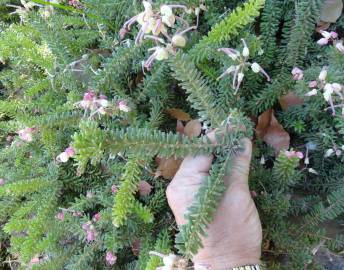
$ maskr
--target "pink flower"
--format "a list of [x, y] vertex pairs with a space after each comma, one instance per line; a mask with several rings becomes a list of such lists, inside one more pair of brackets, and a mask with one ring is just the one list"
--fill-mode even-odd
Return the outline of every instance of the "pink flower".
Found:
[[18, 134], [20, 139], [27, 142], [31, 142], [33, 140], [33, 136], [32, 136], [35, 130], [35, 128], [30, 128], [29, 127], [22, 129], [17, 132]]
[[128, 105], [127, 107], [127, 102], [125, 101], [119, 101], [118, 104], [118, 106], [117, 106], [120, 111], [126, 112], [130, 112], [131, 110], [131, 109]]
[[63, 221], [65, 217], [63, 212], [59, 212], [56, 216], [57, 219]]
[[115, 194], [118, 190], [118, 189], [116, 185], [112, 185], [111, 190], [112, 194]]
[[100, 213], [96, 213], [93, 217], [93, 219], [95, 222], [99, 221], [101, 217]]
[[93, 194], [91, 191], [87, 191], [86, 196], [88, 198], [93, 198], [94, 195]]
[[0, 178], [0, 186], [4, 185], [5, 184], [5, 180], [2, 178]]
[[69, 147], [65, 149], [66, 154], [70, 157], [73, 157], [75, 155], [75, 151], [73, 147], [69, 146]]
[[66, 148], [65, 151], [58, 155], [56, 159], [57, 159], [58, 162], [66, 163], [69, 159], [70, 158], [74, 156], [75, 155], [75, 151], [73, 147], [69, 146], [71, 147]]
[[292, 73], [294, 81], [295, 80], [302, 80], [303, 78], [303, 72], [300, 68], [296, 67], [294, 67], [291, 73]]
[[290, 159], [291, 158], [297, 158], [302, 159], [304, 156], [302, 152], [291, 150], [293, 151], [285, 151], [285, 155]]
[[115, 264], [117, 259], [116, 255], [111, 252], [112, 251], [107, 251], [106, 255], [106, 259], [105, 257], [107, 263], [110, 265], [114, 265]]
[[312, 88], [318, 87], [317, 86], [317, 81], [315, 80], [309, 82], [309, 87]]
[[87, 242], [91, 242], [94, 241], [95, 237], [95, 234], [93, 230], [88, 230], [86, 233], [86, 238]]
[[82, 225], [82, 229], [86, 231], [89, 231], [90, 229], [90, 224], [88, 221], [87, 223], [85, 223]]
[[140, 181], [138, 187], [140, 196], [146, 196], [150, 194], [151, 193], [152, 187], [148, 182], [144, 181]]
[[73, 216], [76, 217], [81, 217], [82, 216], [82, 212], [78, 211], [74, 212], [73, 211]]
[[338, 33], [333, 31], [331, 31], [330, 34], [331, 38], [336, 39], [338, 38]]
[[84, 95], [83, 100], [86, 101], [93, 101], [96, 97], [96, 95], [94, 91], [92, 90], [87, 91]]

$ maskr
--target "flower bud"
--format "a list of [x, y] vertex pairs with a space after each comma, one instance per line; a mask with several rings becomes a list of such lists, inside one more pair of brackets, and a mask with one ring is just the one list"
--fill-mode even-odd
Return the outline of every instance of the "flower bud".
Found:
[[255, 73], [259, 73], [261, 70], [261, 68], [259, 64], [255, 62], [251, 65], [252, 72], [253, 71]]
[[177, 47], [185, 47], [186, 43], [186, 41], [185, 37], [181, 36], [183, 35], [176, 34], [178, 35], [174, 35], [172, 38], [172, 44]]
[[167, 59], [168, 59], [169, 53], [168, 55], [168, 51], [164, 48], [162, 47], [158, 47], [160, 48], [157, 48], [156, 53], [156, 60], [161, 61]]
[[249, 48], [246, 46], [244, 46], [242, 53], [242, 54], [244, 57], [248, 57], [249, 55]]

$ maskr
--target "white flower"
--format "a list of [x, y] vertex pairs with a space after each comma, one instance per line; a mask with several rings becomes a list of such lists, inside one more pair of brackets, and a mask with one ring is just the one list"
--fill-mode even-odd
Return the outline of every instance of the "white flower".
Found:
[[323, 95], [325, 100], [328, 101], [329, 101], [334, 90], [331, 84], [327, 83], [324, 88], [325, 91], [324, 91]]

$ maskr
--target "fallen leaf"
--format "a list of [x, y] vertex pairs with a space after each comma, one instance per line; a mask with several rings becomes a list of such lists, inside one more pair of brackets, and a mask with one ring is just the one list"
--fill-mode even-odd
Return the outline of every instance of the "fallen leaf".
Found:
[[184, 134], [187, 135], [191, 140], [194, 137], [198, 137], [201, 133], [202, 129], [202, 125], [199, 120], [190, 120], [186, 125], [184, 129]]
[[290, 140], [290, 136], [279, 123], [274, 115], [274, 112], [271, 108], [263, 113], [258, 117], [258, 123], [256, 127], [256, 132], [257, 136], [269, 145], [275, 149], [275, 154], [278, 154], [280, 150], [289, 148]]
[[172, 108], [171, 109], [167, 109], [166, 112], [172, 117], [178, 120], [184, 121], [188, 121], [192, 120], [189, 114], [187, 113], [186, 113], [180, 109]]
[[298, 105], [302, 105], [304, 101], [299, 97], [292, 92], [287, 93], [289, 94], [283, 96], [279, 98], [279, 102], [283, 110], [287, 110], [289, 107]]
[[341, 0], [326, 0], [324, 2], [320, 12], [320, 20], [324, 22], [326, 22], [335, 23], [340, 16], [341, 16], [343, 8], [343, 1]]
[[168, 158], [169, 159], [163, 158], [158, 158], [160, 157], [156, 158], [156, 162], [158, 166], [155, 176], [157, 177], [161, 176], [166, 179], [172, 179], [178, 170], [182, 161], [182, 159]]

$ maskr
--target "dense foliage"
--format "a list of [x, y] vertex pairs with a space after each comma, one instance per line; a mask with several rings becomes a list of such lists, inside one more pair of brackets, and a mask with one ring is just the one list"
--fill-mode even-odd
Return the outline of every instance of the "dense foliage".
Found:
[[[262, 262], [267, 269], [320, 269], [313, 259], [315, 246], [325, 245], [333, 251], [340, 251], [344, 246], [344, 235], [332, 229], [343, 221], [344, 203], [344, 104], [344, 48], [341, 39], [344, 34], [344, 19], [343, 15], [324, 32], [315, 31], [326, 1], [316, 0], [207, 0], [153, 1], [152, 6], [146, 1], [109, 0], [31, 1], [0, 0], [0, 256], [4, 269], [84, 270], [91, 269], [155, 269], [164, 264], [159, 257], [149, 255], [150, 251], [179, 254], [189, 259], [201, 246], [200, 238], [205, 226], [209, 223], [224, 190], [223, 177], [231, 168], [231, 159], [241, 147], [240, 139], [246, 135], [254, 140], [254, 154], [250, 179], [250, 187], [262, 220], [264, 237]], [[178, 229], [167, 204], [165, 191], [171, 177], [156, 172], [161, 160], [179, 160], [186, 155], [215, 153], [217, 157], [187, 216], [188, 223]], [[202, 124], [202, 136], [186, 136], [176, 132], [176, 118], [185, 122], [197, 118]], [[204, 133], [215, 128], [220, 132], [216, 146], [204, 137]], [[222, 132], [230, 127], [232, 132]]]

